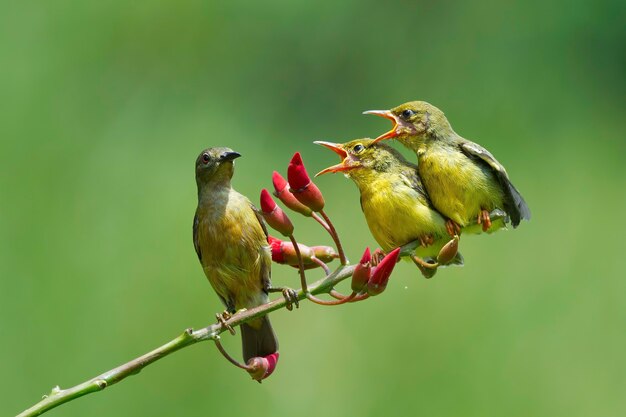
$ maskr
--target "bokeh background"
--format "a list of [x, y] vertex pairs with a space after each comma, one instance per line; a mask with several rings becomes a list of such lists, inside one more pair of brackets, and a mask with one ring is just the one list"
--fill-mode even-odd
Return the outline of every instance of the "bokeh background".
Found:
[[[278, 371], [261, 386], [223, 360], [208, 342], [185, 349], [104, 392], [82, 398], [50, 412], [50, 416], [204, 416], [208, 415], [301, 416], [623, 416], [626, 412], [626, 281], [622, 215], [626, 213], [624, 151], [626, 79], [624, 12], [622, 1], [428, 2], [392, 1], [291, 2], [285, 1], [86, 2], [61, 0], [52, 2], [1, 2], [0, 16], [0, 415], [14, 415], [36, 402], [55, 385], [70, 387], [162, 344], [187, 328], [208, 325], [222, 308], [200, 269], [191, 241], [191, 223], [196, 201], [193, 162], [201, 148], [226, 145], [245, 155], [238, 161], [234, 186], [255, 201], [275, 169], [284, 173], [291, 154], [300, 150], [311, 173], [337, 161], [335, 155], [312, 144], [312, 140], [341, 140], [381, 134], [389, 122], [359, 113], [421, 98], [442, 108], [458, 132], [490, 149], [505, 166], [532, 208], [533, 219], [516, 230], [463, 240], [466, 267], [443, 270], [432, 280], [424, 280], [410, 263], [400, 265], [386, 293], [365, 303], [327, 309], [304, 302], [299, 311], [275, 313], [272, 318], [282, 345]], [[351, 260], [356, 260], [366, 245], [375, 246], [360, 212], [356, 187], [337, 174], [318, 179]], [[302, 242], [327, 245], [331, 241], [312, 221], [293, 215]], [[296, 270], [275, 266], [274, 282], [297, 286]], [[238, 354], [239, 336], [225, 339], [229, 349]]]

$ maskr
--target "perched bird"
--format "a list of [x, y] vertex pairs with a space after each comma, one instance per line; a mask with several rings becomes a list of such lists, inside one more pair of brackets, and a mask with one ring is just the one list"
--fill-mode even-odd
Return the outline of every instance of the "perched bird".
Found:
[[[385, 252], [416, 240], [421, 242], [412, 259], [427, 278], [435, 272], [419, 260], [425, 260], [429, 263], [433, 263], [442, 247], [449, 241], [446, 226], [446, 221], [432, 206], [428, 196], [425, 191], [417, 171], [417, 166], [409, 162], [400, 154], [392, 148], [382, 143], [375, 143], [371, 138], [353, 140], [343, 144], [319, 141], [314, 142], [332, 150], [340, 156], [343, 162], [320, 171], [317, 175], [332, 172], [341, 172], [354, 181], [360, 192], [360, 202], [369, 228], [374, 238]], [[463, 265], [463, 257], [458, 252], [451, 264]]]
[[[199, 155], [195, 164], [195, 172], [198, 191], [198, 204], [193, 223], [193, 242], [202, 267], [210, 283], [226, 307], [226, 311], [231, 314], [240, 309], [258, 306], [268, 301], [268, 292], [272, 290], [270, 281], [271, 265], [271, 255], [265, 226], [260, 216], [249, 200], [231, 187], [231, 181], [234, 171], [234, 160], [241, 155], [228, 148], [208, 148]], [[243, 356], [246, 363], [250, 358], [266, 356], [278, 351], [278, 342], [268, 317], [265, 316], [241, 325]]]
[[417, 153], [419, 174], [434, 206], [438, 211], [448, 218], [447, 228], [450, 235], [459, 232], [460, 228], [468, 224], [474, 219], [483, 226], [483, 231], [488, 231], [491, 225], [490, 212], [495, 209], [503, 210], [509, 215], [513, 227], [517, 227], [522, 219], [530, 219], [530, 211], [525, 201], [511, 182], [505, 169], [489, 151], [479, 145], [461, 137], [453, 129], [442, 111], [427, 102], [413, 101], [385, 111], [366, 111], [365, 114], [374, 114], [391, 120], [395, 124], [391, 130], [375, 139], [375, 142], [392, 138], [398, 139], [403, 145]]

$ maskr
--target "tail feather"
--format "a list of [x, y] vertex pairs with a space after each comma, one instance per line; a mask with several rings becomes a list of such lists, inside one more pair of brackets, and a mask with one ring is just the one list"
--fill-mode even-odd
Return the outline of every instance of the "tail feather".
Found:
[[278, 351], [278, 341], [267, 315], [252, 323], [245, 323], [241, 325], [243, 358], [246, 363], [251, 357], [261, 357], [269, 355]]
[[522, 219], [530, 220], [531, 216], [530, 209], [519, 192], [511, 182], [507, 179], [505, 179], [504, 184], [506, 190], [509, 198], [505, 205], [505, 210], [510, 216], [513, 227], [517, 227]]

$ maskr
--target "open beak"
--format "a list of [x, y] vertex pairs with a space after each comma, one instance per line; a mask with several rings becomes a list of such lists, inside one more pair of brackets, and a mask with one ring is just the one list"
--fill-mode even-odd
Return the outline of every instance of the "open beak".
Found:
[[327, 173], [334, 173], [339, 172], [346, 171], [352, 168], [349, 164], [349, 155], [345, 150], [342, 144], [338, 144], [330, 142], [320, 141], [315, 141], [314, 143], [325, 147], [333, 151], [340, 157], [342, 162], [324, 169], [316, 174], [315, 177]]
[[398, 128], [400, 124], [400, 121], [397, 116], [388, 110], [369, 110], [362, 113], [365, 114], [371, 114], [386, 118], [392, 121], [393, 125], [392, 129], [374, 139], [373, 143], [376, 143], [382, 140], [389, 139], [397, 137], [400, 133]]

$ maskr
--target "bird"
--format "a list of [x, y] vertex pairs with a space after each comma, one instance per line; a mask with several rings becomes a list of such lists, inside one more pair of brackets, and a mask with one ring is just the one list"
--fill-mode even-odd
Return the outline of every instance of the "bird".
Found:
[[[231, 182], [234, 172], [234, 160], [242, 155], [226, 147], [214, 147], [203, 150], [195, 161], [195, 174], [198, 192], [198, 203], [193, 222], [193, 241], [196, 252], [206, 277], [226, 308], [224, 315], [234, 314], [238, 310], [247, 309], [267, 303], [269, 298], [268, 293], [285, 289], [271, 287], [271, 253], [267, 238], [268, 234], [262, 218], [249, 199], [232, 188]], [[243, 358], [246, 362], [253, 357], [262, 357], [278, 352], [278, 340], [267, 315], [241, 325]]]
[[[342, 172], [356, 184], [360, 193], [360, 204], [370, 231], [385, 253], [416, 240], [420, 243], [411, 257], [425, 277], [429, 278], [436, 272], [431, 267], [434, 263], [442, 247], [449, 241], [445, 218], [434, 209], [418, 175], [417, 166], [409, 162], [397, 151], [384, 143], [375, 143], [371, 138], [362, 138], [349, 141], [343, 144], [321, 141], [314, 142], [333, 151], [343, 160], [339, 164], [326, 168], [317, 174]], [[458, 252], [450, 264], [463, 265], [463, 257]]]
[[503, 165], [485, 148], [458, 135], [452, 128], [448, 120], [442, 111], [426, 101], [411, 101], [388, 110], [371, 110], [363, 113], [377, 115], [391, 120], [394, 124], [391, 130], [377, 137], [374, 142], [394, 138], [417, 154], [419, 174], [434, 207], [447, 218], [447, 230], [451, 236], [475, 219], [481, 225], [484, 231], [489, 231], [492, 223], [489, 213], [495, 209], [504, 210], [510, 218], [512, 226], [516, 228], [523, 219], [530, 220], [531, 215], [529, 207], [519, 192], [512, 183]]

